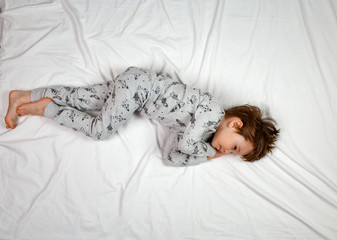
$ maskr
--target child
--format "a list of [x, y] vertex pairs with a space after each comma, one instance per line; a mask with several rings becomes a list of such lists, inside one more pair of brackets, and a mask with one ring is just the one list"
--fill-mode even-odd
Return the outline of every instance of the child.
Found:
[[260, 110], [256, 107], [247, 105], [236, 107], [225, 111], [211, 99], [211, 95], [194, 88], [190, 88], [172, 79], [168, 74], [157, 74], [147, 70], [131, 67], [114, 79], [103, 84], [94, 85], [89, 87], [74, 87], [54, 86], [47, 88], [41, 88], [30, 91], [11, 91], [9, 98], [9, 106], [5, 120], [8, 128], [14, 129], [17, 116], [32, 115], [44, 116], [52, 119], [60, 125], [69, 127], [81, 132], [97, 140], [104, 139], [113, 134], [135, 111], [139, 111], [141, 115], [146, 116], [151, 119], [156, 119], [171, 130], [164, 151], [164, 156], [171, 165], [178, 166], [195, 165], [229, 153], [240, 155], [247, 161], [254, 161], [261, 158], [271, 151], [277, 138], [279, 132], [273, 124], [274, 120], [270, 118], [262, 118]]

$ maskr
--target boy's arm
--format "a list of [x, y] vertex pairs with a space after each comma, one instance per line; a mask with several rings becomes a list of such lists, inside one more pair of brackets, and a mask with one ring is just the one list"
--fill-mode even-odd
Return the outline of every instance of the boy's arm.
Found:
[[178, 144], [182, 137], [182, 133], [173, 133], [168, 137], [167, 142], [164, 151], [164, 158], [166, 159], [168, 164], [174, 166], [181, 166], [196, 165], [207, 161], [207, 156], [193, 156], [189, 154], [183, 152], [178, 149]]
[[203, 115], [205, 116], [199, 116], [199, 119], [196, 120], [194, 124], [190, 123], [187, 126], [178, 144], [178, 149], [183, 152], [194, 156], [213, 156], [216, 154], [216, 150], [208, 143], [202, 140], [202, 137], [204, 133], [209, 131], [212, 127], [211, 123], [212, 124], [216, 124], [215, 121], [208, 120], [206, 114]]
[[178, 149], [183, 152], [190, 155], [195, 156], [214, 156], [216, 152], [216, 150], [208, 143], [201, 140], [197, 141], [196, 141], [193, 139], [190, 138], [186, 140], [188, 141], [181, 141], [181, 145], [179, 142], [178, 147]]
[[225, 155], [226, 154], [219, 152], [221, 151], [216, 150], [216, 154], [213, 156], [209, 156], [208, 155], [207, 160], [209, 160], [220, 157], [221, 156]]
[[208, 133], [215, 132], [216, 127], [220, 124], [221, 120], [224, 115], [222, 108], [217, 104], [211, 101], [207, 101], [199, 105], [190, 121], [187, 125], [185, 129], [181, 140], [178, 144], [178, 149], [183, 152], [189, 154], [193, 156], [213, 156], [216, 154], [216, 150], [208, 143], [203, 140], [203, 134]]
[[205, 162], [208, 160], [206, 156], [200, 157], [190, 155], [183, 153], [177, 149], [172, 149], [167, 155], [166, 157], [168, 164], [173, 166], [180, 167], [197, 165], [201, 163]]

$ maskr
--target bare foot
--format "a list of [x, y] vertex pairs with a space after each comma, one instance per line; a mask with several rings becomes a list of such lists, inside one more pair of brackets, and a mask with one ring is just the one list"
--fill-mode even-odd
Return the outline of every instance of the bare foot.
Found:
[[44, 113], [45, 109], [47, 106], [52, 100], [49, 98], [43, 98], [38, 101], [34, 102], [26, 103], [19, 106], [16, 111], [19, 116], [31, 115], [44, 116]]
[[22, 91], [14, 90], [10, 92], [9, 97], [9, 104], [7, 113], [5, 117], [6, 127], [6, 128], [10, 128], [13, 129], [16, 127], [15, 122], [16, 119], [18, 115], [16, 111], [18, 106], [22, 105], [23, 104], [31, 102], [31, 98], [30, 97], [31, 91]]

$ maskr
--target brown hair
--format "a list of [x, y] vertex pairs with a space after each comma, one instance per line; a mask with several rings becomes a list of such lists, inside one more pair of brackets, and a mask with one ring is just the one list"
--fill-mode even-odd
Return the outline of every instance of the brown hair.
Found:
[[274, 125], [276, 123], [274, 119], [267, 117], [263, 118], [261, 110], [258, 107], [249, 105], [242, 105], [225, 110], [225, 118], [235, 117], [239, 117], [243, 124], [243, 126], [236, 131], [241, 135], [247, 140], [252, 143], [254, 147], [252, 152], [242, 156], [245, 161], [253, 161], [258, 160], [265, 156], [266, 154], [271, 152], [274, 147], [275, 142], [279, 134], [280, 129], [276, 129]]

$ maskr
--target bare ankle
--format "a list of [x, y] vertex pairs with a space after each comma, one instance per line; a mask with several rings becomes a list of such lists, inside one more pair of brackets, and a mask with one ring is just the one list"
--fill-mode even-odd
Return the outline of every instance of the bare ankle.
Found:
[[17, 114], [19, 114], [21, 116], [29, 115], [44, 116], [44, 112], [47, 106], [52, 100], [53, 99], [47, 98], [43, 98], [38, 101], [20, 105], [17, 109]]

